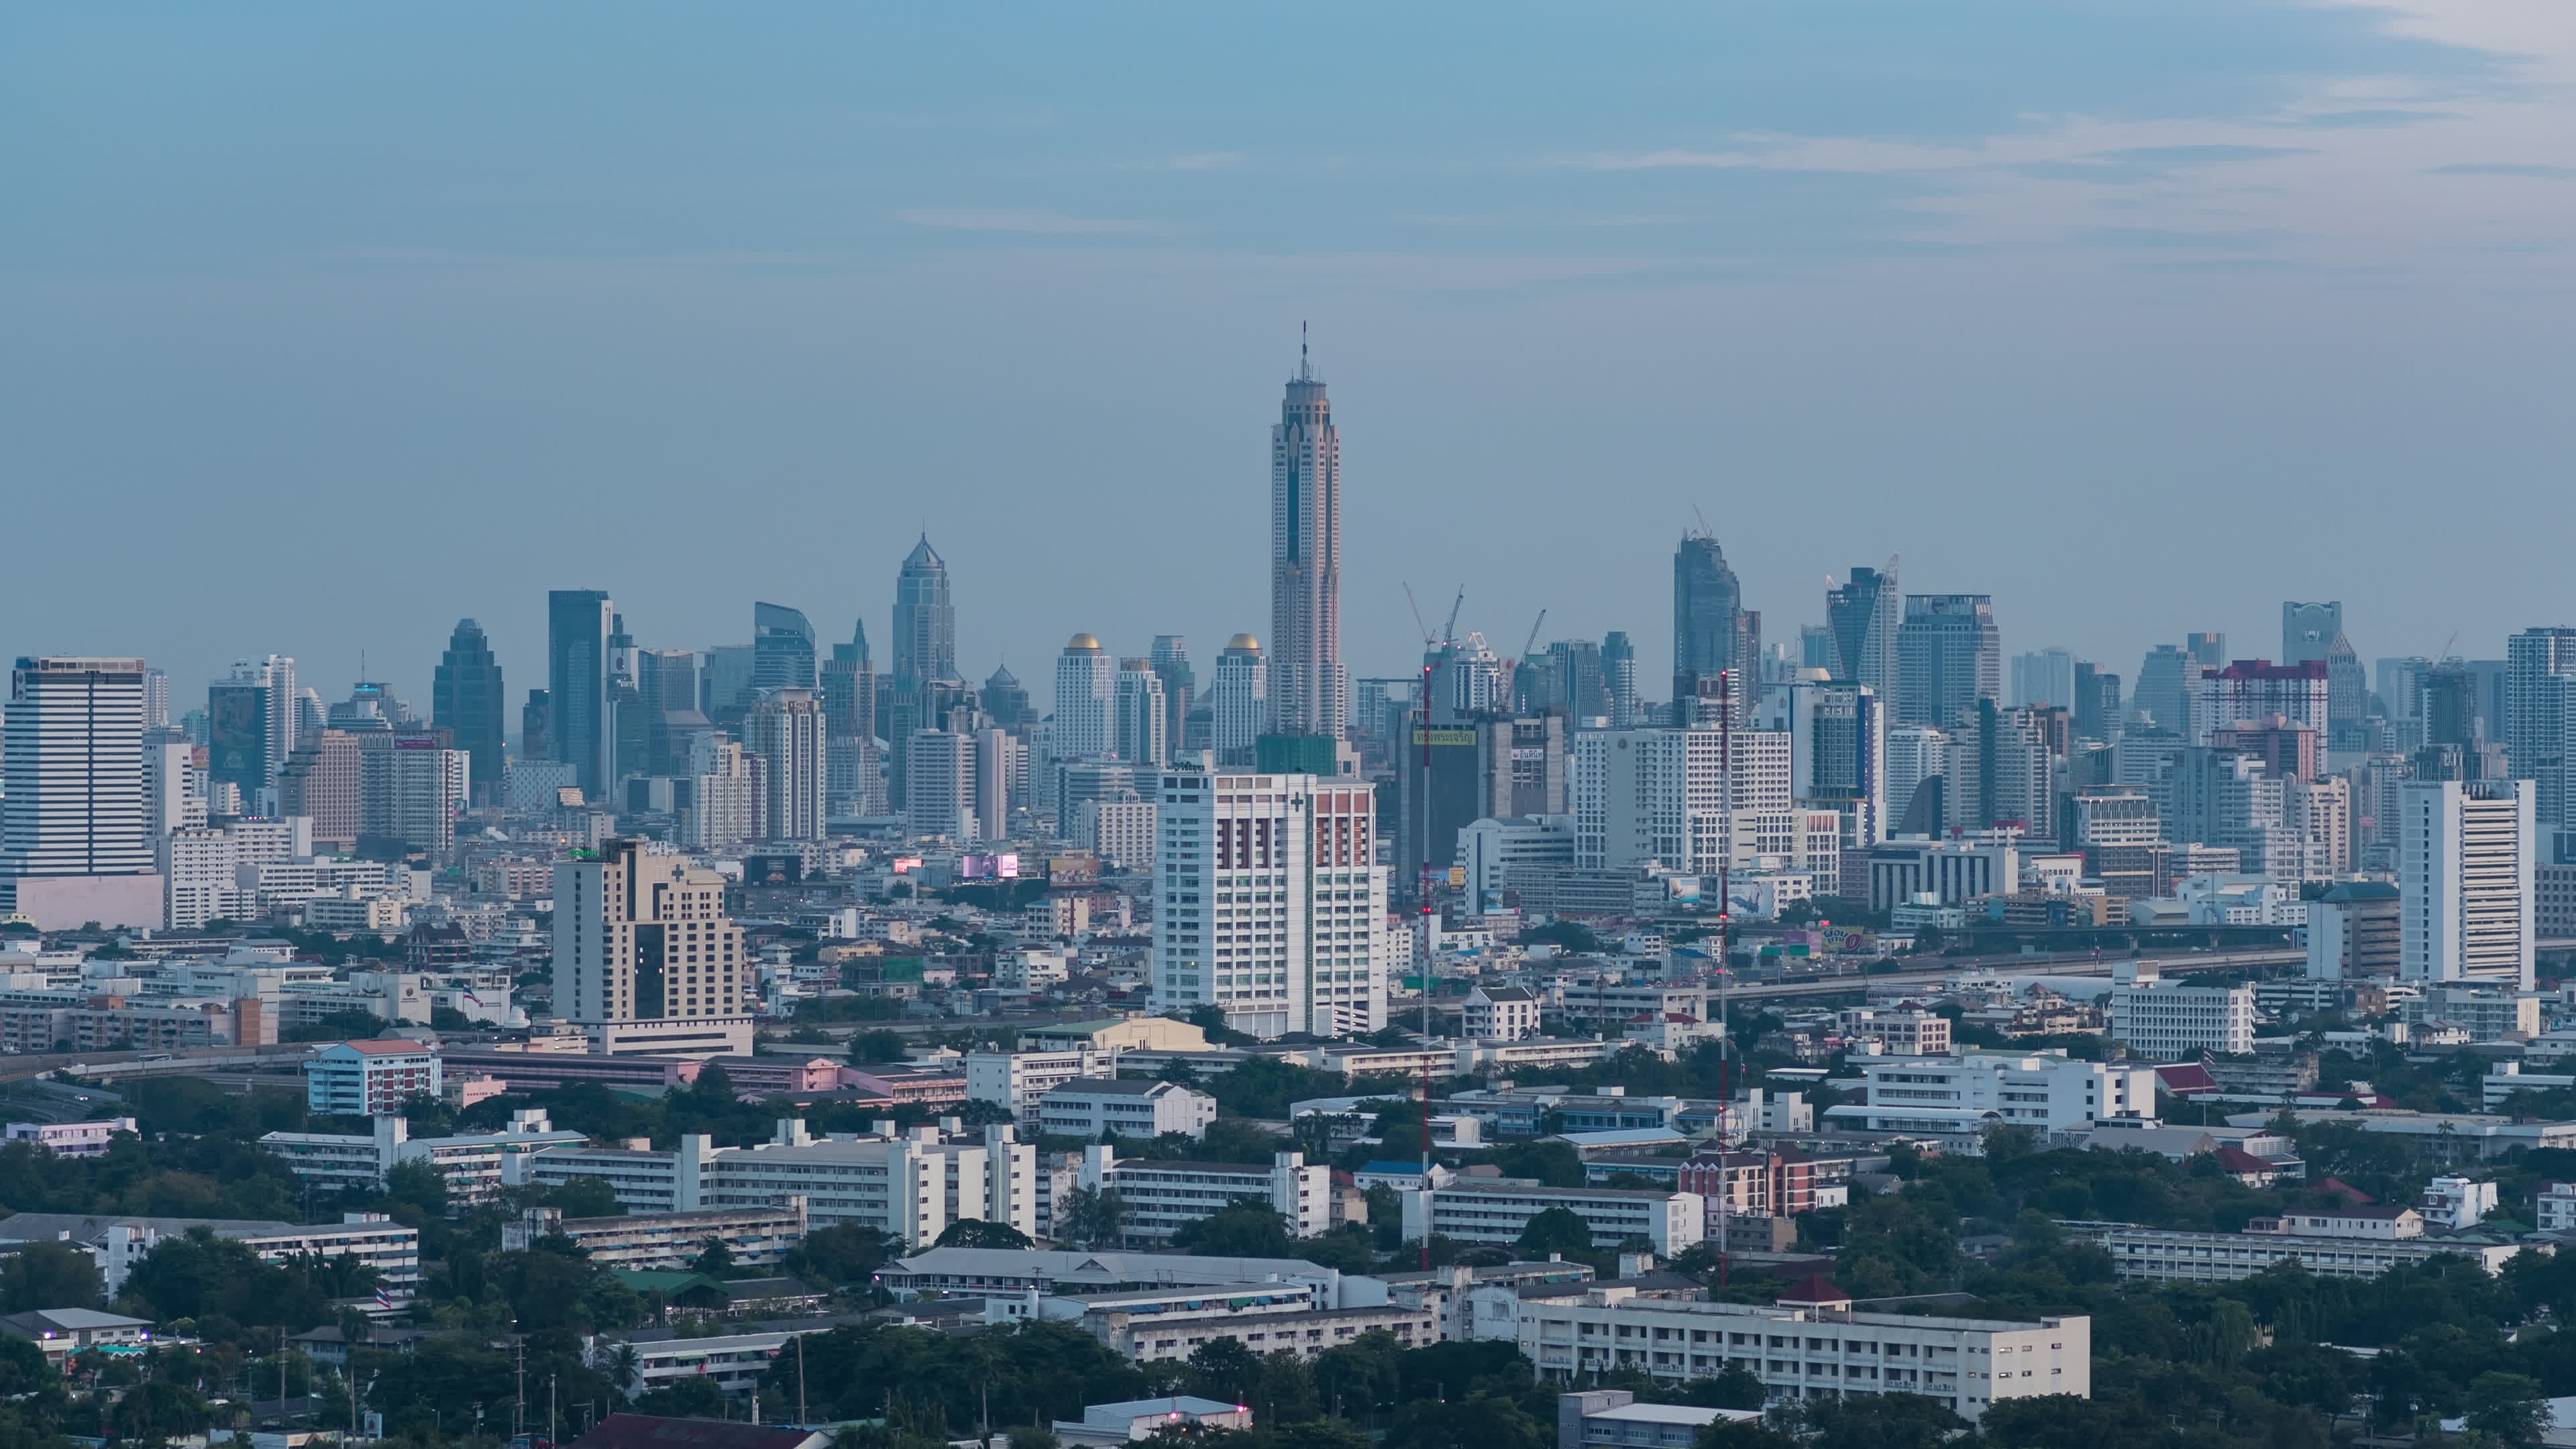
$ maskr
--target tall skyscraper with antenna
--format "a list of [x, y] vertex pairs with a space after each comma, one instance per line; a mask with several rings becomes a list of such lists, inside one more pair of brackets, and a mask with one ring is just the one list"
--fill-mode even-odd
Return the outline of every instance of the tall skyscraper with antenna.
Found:
[[1272, 734], [1342, 738], [1347, 733], [1348, 687], [1340, 649], [1339, 604], [1341, 524], [1341, 464], [1338, 431], [1332, 421], [1325, 383], [1311, 369], [1302, 335], [1298, 375], [1287, 383], [1280, 422], [1273, 430], [1272, 527], [1272, 628], [1267, 664]]

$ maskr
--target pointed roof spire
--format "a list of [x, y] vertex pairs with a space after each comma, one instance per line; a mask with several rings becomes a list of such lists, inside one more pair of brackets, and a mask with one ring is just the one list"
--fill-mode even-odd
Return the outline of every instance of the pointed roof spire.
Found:
[[1307, 338], [1308, 334], [1308, 323], [1301, 319], [1300, 330], [1300, 362], [1298, 380], [1302, 382], [1311, 382], [1315, 380], [1311, 368]]

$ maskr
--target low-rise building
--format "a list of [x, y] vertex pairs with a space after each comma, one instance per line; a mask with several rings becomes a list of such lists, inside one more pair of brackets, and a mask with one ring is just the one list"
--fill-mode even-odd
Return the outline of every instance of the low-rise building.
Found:
[[2090, 1397], [2090, 1320], [2083, 1316], [2043, 1317], [2032, 1322], [1853, 1312], [1848, 1296], [1813, 1280], [1799, 1294], [1810, 1301], [1769, 1306], [1642, 1298], [1616, 1284], [1598, 1286], [1574, 1304], [1534, 1304], [1522, 1316], [1517, 1342], [1539, 1375], [1570, 1383], [1596, 1372], [1628, 1369], [1673, 1382], [1710, 1378], [1734, 1366], [1755, 1376], [1775, 1400], [1897, 1393], [1926, 1395], [1974, 1424], [1996, 1400], [2053, 1395]]
[[259, 1140], [263, 1149], [281, 1158], [300, 1180], [327, 1189], [368, 1191], [383, 1187], [388, 1174], [400, 1163], [423, 1162], [438, 1169], [445, 1179], [450, 1203], [469, 1206], [495, 1201], [505, 1183], [517, 1181], [509, 1166], [518, 1158], [552, 1148], [583, 1145], [588, 1139], [579, 1132], [555, 1130], [543, 1109], [516, 1110], [506, 1128], [497, 1132], [412, 1139], [406, 1118], [393, 1115], [374, 1116], [370, 1135], [270, 1132]]
[[28, 1311], [0, 1316], [0, 1333], [35, 1342], [49, 1366], [61, 1371], [73, 1355], [92, 1349], [142, 1348], [152, 1340], [152, 1320], [131, 1318], [84, 1308], [60, 1308]]
[[1761, 1411], [1660, 1403], [1638, 1403], [1633, 1393], [1623, 1390], [1593, 1390], [1559, 1395], [1557, 1449], [1693, 1449], [1701, 1432], [1716, 1423], [1759, 1421]]
[[1491, 1041], [1517, 1041], [1540, 1032], [1541, 1006], [1537, 996], [1524, 988], [1480, 985], [1471, 990], [1462, 1008], [1462, 1034], [1473, 1039]]
[[308, 1110], [318, 1114], [375, 1116], [400, 1113], [406, 1101], [415, 1096], [439, 1097], [443, 1088], [442, 1066], [437, 1046], [415, 1041], [391, 1039], [335, 1042], [318, 1048], [303, 1064]]
[[1353, 1276], [1301, 1259], [1273, 1259], [1181, 1254], [944, 1247], [928, 1249], [888, 1264], [875, 1279], [900, 1300], [931, 1292], [941, 1296], [1015, 1300], [1060, 1294], [1085, 1295], [1141, 1288], [1215, 1287], [1222, 1284], [1285, 1281], [1311, 1284], [1316, 1305], [1332, 1307], [1368, 1306], [1387, 1301], [1387, 1285], [1374, 1277]]
[[128, 1116], [103, 1120], [57, 1123], [10, 1123], [6, 1129], [6, 1141], [29, 1142], [56, 1156], [71, 1157], [104, 1156], [109, 1150], [117, 1133], [134, 1134], [138, 1131], [136, 1119]]
[[2576, 1232], [2576, 1183], [2550, 1182], [2535, 1197], [2535, 1226], [2542, 1232]]
[[1837, 1013], [1837, 1030], [1848, 1039], [1874, 1043], [1877, 1054], [1908, 1057], [1948, 1055], [1953, 1042], [1950, 1019], [1929, 1011], [1852, 1008]]
[[[635, 1350], [634, 1373], [619, 1387], [631, 1397], [686, 1379], [705, 1377], [727, 1396], [746, 1395], [755, 1390], [780, 1350], [799, 1335], [792, 1331], [767, 1331], [698, 1338], [629, 1337], [624, 1343]], [[619, 1345], [596, 1339], [586, 1358], [592, 1367], [606, 1370]]]
[[2149, 968], [2139, 968], [2133, 980], [2114, 986], [2109, 998], [2109, 1037], [2127, 1044], [2139, 1058], [2150, 1061], [2178, 1061], [2209, 1052], [2245, 1055], [2253, 1050], [2256, 1003], [2253, 985], [2203, 986], [2164, 981]]
[[1041, 1131], [1049, 1135], [1096, 1139], [1108, 1132], [1127, 1139], [1149, 1139], [1172, 1131], [1199, 1139], [1216, 1118], [1215, 1098], [1168, 1081], [1082, 1078], [1063, 1083], [1040, 1097], [1038, 1123]]
[[1278, 1211], [1292, 1237], [1318, 1236], [1331, 1229], [1331, 1169], [1325, 1164], [1306, 1165], [1302, 1152], [1276, 1152], [1270, 1165], [1137, 1159], [1119, 1160], [1111, 1147], [1095, 1146], [1085, 1149], [1079, 1186], [1093, 1190], [1115, 1188], [1128, 1208], [1122, 1231], [1129, 1247], [1148, 1248], [1166, 1243], [1180, 1228], [1246, 1198]]
[[1940, 1137], [1952, 1150], [1979, 1151], [1986, 1126], [2022, 1125], [2044, 1133], [2066, 1132], [2090, 1122], [2111, 1118], [2154, 1116], [2157, 1078], [2151, 1068], [2120, 1066], [2069, 1058], [2061, 1052], [2027, 1053], [1972, 1051], [1949, 1058], [1855, 1058], [1864, 1079], [1866, 1102], [1828, 1107], [1823, 1117], [1837, 1129]]
[[594, 1265], [618, 1269], [681, 1268], [700, 1256], [710, 1239], [722, 1243], [734, 1265], [748, 1267], [778, 1264], [806, 1236], [808, 1225], [804, 1198], [791, 1196], [784, 1205], [705, 1209], [689, 1212], [641, 1213], [605, 1218], [566, 1219], [555, 1208], [528, 1208], [520, 1221], [502, 1225], [502, 1247], [506, 1250], [524, 1250], [540, 1238], [559, 1235], [582, 1249]]
[[121, 1290], [128, 1272], [161, 1241], [202, 1227], [217, 1237], [243, 1242], [265, 1262], [282, 1263], [298, 1255], [351, 1256], [376, 1272], [379, 1281], [397, 1301], [408, 1301], [420, 1280], [420, 1232], [381, 1213], [346, 1213], [338, 1223], [300, 1225], [264, 1220], [232, 1220], [81, 1214], [21, 1213], [0, 1220], [0, 1244], [58, 1241], [87, 1250], [100, 1266], [103, 1291], [112, 1300]]
[[1464, 1243], [1516, 1244], [1531, 1220], [1549, 1209], [1565, 1209], [1585, 1221], [1596, 1247], [1611, 1248], [1642, 1238], [1660, 1255], [1673, 1256], [1703, 1239], [1707, 1207], [1696, 1193], [1601, 1187], [1563, 1188], [1462, 1177], [1431, 1189], [1402, 1193], [1404, 1238], [1415, 1241], [1435, 1232]]
[[[2224, 1282], [2251, 1277], [2279, 1263], [2295, 1261], [2314, 1276], [2369, 1279], [2401, 1265], [2419, 1265], [2446, 1254], [2467, 1257], [2492, 1273], [2523, 1248], [2519, 1243], [2420, 1236], [2420, 1217], [2413, 1232], [2400, 1234], [2388, 1219], [2364, 1219], [2357, 1224], [2373, 1232], [2330, 1236], [2310, 1229], [2250, 1231], [2273, 1220], [2257, 1219], [2245, 1233], [2204, 1233], [2117, 1223], [2064, 1223], [2068, 1233], [2098, 1241], [2110, 1254], [2118, 1277], [2146, 1281]], [[2412, 1208], [2394, 1210], [2413, 1217]]]
[[1155, 1438], [1170, 1429], [1189, 1436], [1206, 1430], [1249, 1431], [1253, 1426], [1253, 1414], [1247, 1406], [1188, 1396], [1168, 1397], [1085, 1406], [1081, 1420], [1052, 1420], [1052, 1432], [1061, 1444], [1077, 1449], [1105, 1449]]
[[965, 1055], [966, 1098], [1008, 1107], [1022, 1126], [1037, 1126], [1040, 1102], [1048, 1092], [1066, 1082], [1082, 1078], [1115, 1079], [1118, 1069], [1119, 1051], [1083, 1048], [1061, 1051], [976, 1052]]

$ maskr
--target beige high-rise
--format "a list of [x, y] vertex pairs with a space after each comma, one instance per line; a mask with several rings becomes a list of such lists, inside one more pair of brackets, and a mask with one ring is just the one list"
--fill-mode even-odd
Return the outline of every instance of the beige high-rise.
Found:
[[621, 839], [606, 842], [593, 858], [574, 858], [555, 866], [554, 984], [558, 1011], [588, 1032], [594, 1052], [675, 1056], [748, 1055], [752, 1049], [754, 977], [744, 955], [742, 930], [724, 913], [726, 878], [684, 856], [651, 853], [645, 841]]

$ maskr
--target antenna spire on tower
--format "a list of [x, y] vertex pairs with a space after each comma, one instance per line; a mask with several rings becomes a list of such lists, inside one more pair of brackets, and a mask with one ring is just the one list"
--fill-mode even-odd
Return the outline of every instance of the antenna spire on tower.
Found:
[[1312, 381], [1307, 339], [1308, 323], [1301, 319], [1300, 330], [1300, 364], [1299, 381]]

